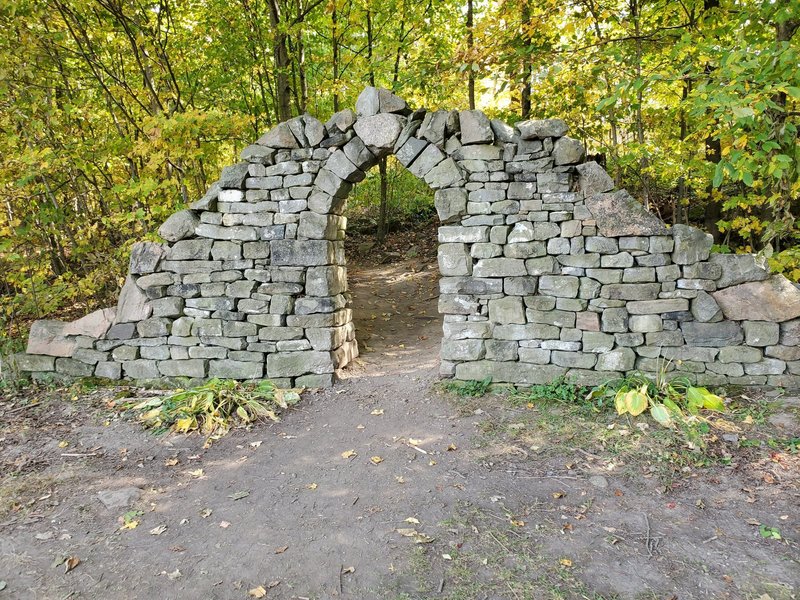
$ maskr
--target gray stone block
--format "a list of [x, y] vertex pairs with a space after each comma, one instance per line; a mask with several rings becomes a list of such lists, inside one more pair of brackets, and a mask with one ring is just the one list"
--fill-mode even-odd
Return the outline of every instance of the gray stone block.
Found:
[[485, 348], [483, 340], [479, 339], [463, 339], [459, 340], [442, 340], [440, 356], [443, 360], [458, 361], [464, 361], [479, 360], [485, 357]]
[[[489, 310], [489, 319], [491, 323], [508, 324], [522, 324], [526, 323], [525, 311], [522, 300], [519, 296], [509, 296], [504, 298], [494, 299], [489, 300], [488, 306]], [[471, 359], [462, 359], [465, 360], [478, 360], [475, 358]]]
[[194, 236], [196, 227], [200, 225], [200, 219], [194, 211], [190, 210], [182, 210], [171, 215], [158, 229], [158, 234], [165, 240], [169, 242], [176, 242], [180, 240]]
[[293, 240], [272, 240], [270, 244], [272, 260], [272, 266], [315, 266], [333, 264], [335, 255], [335, 247], [331, 242], [322, 240], [297, 241]]
[[155, 360], [130, 360], [122, 363], [122, 367], [125, 377], [133, 379], [155, 379], [161, 377]]
[[208, 364], [208, 373], [209, 377], [215, 377], [225, 379], [235, 379], [239, 380], [256, 379], [262, 378], [264, 374], [264, 363], [248, 361], [222, 360], [210, 360]]
[[198, 359], [189, 359], [185, 360], [166, 360], [158, 362], [158, 367], [159, 371], [163, 376], [172, 377], [193, 377], [202, 378], [206, 376], [206, 360]]
[[597, 364], [595, 368], [600, 371], [616, 371], [627, 372], [634, 368], [636, 357], [635, 353], [629, 348], [620, 348], [615, 350], [598, 354]]
[[695, 346], [708, 346], [717, 347], [735, 345], [741, 343], [744, 337], [741, 327], [736, 323], [728, 322], [710, 323], [687, 322], [681, 323], [681, 329], [687, 344]]
[[579, 281], [577, 277], [571, 276], [542, 275], [539, 279], [539, 292], [542, 294], [557, 297], [574, 298], [578, 296], [579, 285]]
[[101, 362], [96, 365], [94, 374], [96, 377], [114, 380], [117, 380], [121, 378], [122, 370], [122, 365], [117, 362]]

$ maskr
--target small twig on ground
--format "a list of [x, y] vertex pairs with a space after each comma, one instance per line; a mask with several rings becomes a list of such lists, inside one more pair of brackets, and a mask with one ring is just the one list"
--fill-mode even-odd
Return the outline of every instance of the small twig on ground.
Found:
[[61, 453], [62, 458], [63, 457], [93, 457], [98, 456], [98, 453], [94, 452], [91, 453]]
[[505, 550], [510, 556], [511, 552], [506, 545], [501, 542], [494, 533], [494, 532], [489, 531], [489, 536], [504, 550]]
[[40, 403], [36, 402], [36, 403], [24, 405], [4, 412], [4, 415], [8, 415], [13, 414], [24, 411], [24, 410], [40, 406]]
[[442, 594], [444, 587], [445, 583], [445, 579], [441, 577], [438, 588], [438, 593]]

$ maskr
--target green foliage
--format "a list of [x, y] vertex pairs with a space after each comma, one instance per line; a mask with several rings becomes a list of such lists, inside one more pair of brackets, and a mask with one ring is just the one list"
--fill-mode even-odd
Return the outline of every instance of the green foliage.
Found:
[[783, 539], [779, 529], [775, 527], [768, 526], [763, 524], [759, 525], [759, 532], [762, 537], [766, 539], [781, 540]]
[[[435, 212], [432, 190], [426, 184], [408, 171], [393, 157], [388, 160], [387, 167], [388, 196], [387, 215], [388, 231], [428, 222]], [[356, 185], [348, 198], [348, 229], [352, 231], [371, 232], [377, 228], [379, 217], [380, 179], [377, 167], [371, 170], [364, 181]]]
[[492, 381], [490, 376], [481, 381], [474, 380], [466, 381], [459, 381], [455, 380], [446, 382], [444, 385], [445, 390], [461, 397], [478, 397], [483, 396], [489, 391]]
[[[466, 72], [476, 74], [477, 108], [512, 122], [522, 118], [522, 99], [528, 93], [533, 117], [563, 117], [591, 153], [602, 153], [617, 184], [636, 193], [666, 220], [702, 222], [715, 231], [715, 242], [733, 252], [758, 250], [769, 242], [775, 250], [772, 266], [792, 279], [800, 279], [798, 252], [800, 69], [797, 3], [766, 0], [687, 0], [683, 2], [519, 0], [475, 4], [474, 45], [468, 46], [462, 5], [451, 0], [422, 4], [408, 0], [301, 2], [252, 3], [163, 1], [158, 4], [51, 0], [8, 0], [0, 11], [0, 188], [4, 201], [0, 222], [0, 319], [13, 336], [27, 319], [75, 310], [77, 314], [114, 302], [133, 240], [151, 237], [167, 215], [199, 197], [245, 145], [287, 115], [308, 112], [324, 120], [336, 109], [351, 107], [366, 82], [393, 89], [416, 107], [467, 109]], [[431, 195], [423, 183], [389, 161], [389, 218], [396, 228], [433, 214]], [[350, 203], [356, 222], [377, 222], [378, 177], [373, 173], [354, 190]]]
[[262, 420], [279, 421], [279, 412], [300, 401], [299, 390], [278, 390], [270, 380], [244, 383], [232, 380], [221, 380], [215, 378], [200, 386], [185, 390], [180, 390], [168, 396], [150, 399], [143, 402], [124, 406], [124, 408], [140, 413], [139, 418], [146, 427], [161, 431], [171, 430], [178, 432], [198, 431], [212, 439], [220, 437], [236, 424], [245, 425]]
[[705, 388], [694, 386], [685, 378], [679, 377], [670, 379], [666, 377], [667, 362], [654, 380], [639, 373], [603, 384], [592, 389], [585, 399], [593, 403], [613, 401], [617, 414], [638, 417], [648, 410], [651, 417], [660, 425], [667, 428], [679, 428], [689, 435], [691, 443], [699, 443], [699, 438], [696, 434], [705, 428], [702, 411], [724, 412], [726, 408], [722, 399]]
[[582, 402], [586, 394], [586, 388], [577, 385], [566, 377], [562, 376], [557, 378], [551, 383], [531, 386], [529, 388], [519, 389], [511, 396], [511, 401], [516, 404], [523, 404], [543, 402], [554, 402], [564, 404], [577, 404]]

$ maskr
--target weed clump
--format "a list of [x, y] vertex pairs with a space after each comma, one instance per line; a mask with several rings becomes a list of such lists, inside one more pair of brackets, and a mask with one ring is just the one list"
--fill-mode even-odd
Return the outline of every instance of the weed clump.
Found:
[[212, 439], [221, 437], [237, 424], [245, 425], [262, 420], [280, 421], [279, 412], [300, 401], [300, 390], [278, 390], [271, 381], [243, 382], [215, 378], [200, 386], [176, 392], [167, 396], [154, 398], [135, 404], [125, 404], [123, 408], [139, 413], [139, 420], [147, 427], [159, 432], [169, 431], [184, 432], [198, 431]]

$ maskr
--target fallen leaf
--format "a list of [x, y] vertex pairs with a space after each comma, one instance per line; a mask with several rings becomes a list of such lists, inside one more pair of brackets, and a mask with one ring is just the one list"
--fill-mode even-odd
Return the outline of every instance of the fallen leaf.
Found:
[[66, 448], [69, 444], [69, 442], [67, 441], [60, 441], [58, 445], [59, 448]]
[[525, 524], [525, 522], [521, 520], [517, 520], [512, 518], [513, 519], [510, 519], [511, 524], [517, 527], [523, 527]]
[[52, 538], [53, 534], [52, 530], [47, 532], [38, 534], [35, 535], [35, 539], [42, 541], [48, 540]]
[[747, 524], [755, 526], [760, 526], [761, 524], [762, 523], [753, 518], [748, 518], [746, 521]]
[[566, 494], [563, 492], [559, 492], [561, 491], [552, 493], [552, 497], [555, 499], [563, 498]]
[[70, 556], [64, 561], [65, 569], [64, 573], [66, 574], [76, 568], [81, 562], [79, 558], [75, 556]]
[[416, 446], [420, 445], [422, 442], [422, 440], [418, 440], [413, 438], [409, 438], [408, 441], [409, 444]]
[[316, 483], [309, 483], [311, 484], [307, 484], [305, 487], [310, 490], [316, 490], [318, 486]]
[[179, 461], [177, 457], [173, 457], [165, 460], [164, 465], [170, 467], [168, 466], [173, 466], [177, 465]]
[[278, 580], [273, 580], [267, 584], [267, 588], [270, 589], [275, 587], [280, 584], [280, 581]]
[[229, 527], [230, 526], [230, 522], [225, 521], [221, 521], [219, 524], [219, 527], [225, 529]]
[[159, 535], [163, 533], [163, 532], [167, 530], [167, 526], [165, 525], [161, 525], [156, 527], [155, 527], [149, 531], [150, 536], [151, 535]]
[[559, 564], [565, 567], [569, 568], [573, 566], [573, 562], [569, 559], [565, 558], [559, 560]]
[[370, 459], [371, 462], [376, 465], [382, 462], [383, 462], [383, 458], [379, 456], [372, 456]]
[[623, 491], [619, 489], [615, 489], [614, 491], [614, 495], [618, 497], [620, 497], [624, 496], [624, 492]]
[[362, 424], [360, 424], [356, 426], [356, 429], [361, 430], [365, 429], [365, 426]]
[[437, 464], [435, 460], [431, 459], [429, 462], [429, 466], [435, 466]]
[[255, 441], [253, 442], [249, 443], [250, 447], [257, 448], [264, 442], [261, 441]]
[[573, 531], [573, 525], [570, 523], [565, 523], [562, 527], [562, 531]]
[[250, 491], [246, 490], [243, 490], [235, 492], [234, 493], [228, 496], [230, 498], [235, 501], [248, 497], [250, 495]]
[[405, 482], [405, 480], [403, 476], [395, 476], [396, 482], [400, 484], [404, 484]]
[[284, 546], [277, 548], [274, 550], [274, 554], [283, 554], [287, 549], [288, 551], [289, 546]]
[[181, 553], [179, 552], [185, 552], [186, 548], [182, 546], [178, 545], [177, 545], [169, 547], [170, 551]]
[[769, 484], [773, 484], [775, 481], [775, 479], [773, 475], [769, 473], [764, 473], [763, 478], [764, 482]]
[[267, 593], [266, 589], [262, 585], [257, 587], [249, 590], [248, 593], [249, 596], [255, 598], [262, 598], [266, 597]]
[[354, 573], [355, 569], [355, 567], [351, 566], [347, 567], [342, 568], [341, 573], [344, 574]]
[[202, 518], [208, 518], [213, 512], [213, 510], [208, 508], [206, 508], [202, 510], [199, 513]]
[[132, 520], [125, 522], [120, 528], [120, 530], [130, 530], [134, 529], [139, 525], [140, 521], [138, 520]]
[[352, 449], [341, 453], [341, 457], [345, 459], [348, 459], [357, 456], [357, 454], [354, 449], [353, 451]]
[[455, 444], [451, 444], [447, 446], [447, 451], [456, 451], [458, 448]]
[[0, 591], [6, 589], [7, 585], [6, 581], [2, 580], [0, 580]]
[[413, 524], [420, 524], [420, 521], [417, 519], [413, 517], [409, 517], [404, 520], [405, 522]]
[[201, 468], [199, 469], [187, 471], [187, 475], [188, 474], [193, 478], [200, 478], [204, 477], [204, 470]]
[[182, 574], [179, 569], [176, 568], [176, 570], [172, 572], [167, 574], [168, 578], [171, 580], [176, 580], [182, 577]]
[[441, 555], [444, 560], [452, 560], [452, 556], [449, 554], [446, 553]]
[[374, 416], [380, 416], [384, 414], [384, 409], [376, 409], [372, 411], [371, 412], [370, 414]]
[[432, 538], [423, 533], [419, 532], [412, 528], [397, 528], [396, 532], [405, 537], [413, 538], [416, 544], [429, 543], [433, 542], [435, 538]]

